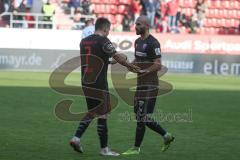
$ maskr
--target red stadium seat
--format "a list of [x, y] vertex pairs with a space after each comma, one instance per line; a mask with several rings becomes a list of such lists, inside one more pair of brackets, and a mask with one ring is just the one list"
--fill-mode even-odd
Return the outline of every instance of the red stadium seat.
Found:
[[105, 12], [103, 13], [107, 13], [116, 14], [118, 10], [117, 11], [117, 6], [115, 5], [105, 5]]
[[112, 24], [115, 24], [116, 22], [116, 17], [114, 15], [110, 14], [104, 14], [104, 17], [108, 18]]
[[204, 26], [206, 27], [210, 27], [211, 25], [211, 19], [205, 19], [204, 22]]
[[232, 12], [232, 18], [237, 18], [235, 19], [239, 18], [237, 16], [237, 10], [232, 10], [233, 14]]
[[235, 19], [235, 25], [234, 26], [238, 28], [239, 28], [240, 22], [240, 20], [239, 19]]
[[223, 17], [221, 18], [228, 18], [228, 10], [224, 9], [223, 12]]
[[100, 13], [105, 13], [106, 7], [106, 5], [105, 4], [101, 4], [100, 7]]
[[238, 27], [238, 22], [234, 19], [230, 19], [230, 26], [236, 28], [234, 27]]
[[218, 12], [218, 17], [216, 18], [223, 18], [224, 16], [224, 10], [220, 9]]
[[93, 8], [94, 12], [98, 14], [99, 12], [100, 14], [100, 5], [96, 4], [93, 6]]
[[238, 10], [237, 13], [237, 18], [240, 19], [240, 10]]
[[233, 34], [231, 35], [236, 34], [235, 28], [229, 28], [228, 30], [228, 34]]
[[192, 15], [197, 12], [196, 11], [194, 8], [191, 8], [190, 11], [191, 15]]
[[226, 9], [230, 9], [230, 2], [228, 0], [224, 0], [226, 1], [223, 1], [221, 7], [222, 5], [222, 8]]
[[101, 13], [106, 13], [106, 6], [103, 4], [95, 4], [94, 7], [94, 12], [98, 14]]
[[208, 10], [209, 14], [208, 12], [209, 18], [215, 18], [215, 10], [217, 9], [210, 9]]
[[222, 5], [221, 2], [222, 4], [221, 0], [215, 0], [214, 3], [214, 8], [221, 9], [222, 9]]
[[110, 4], [109, 0], [101, 0], [101, 3], [104, 4]]
[[209, 19], [207, 19], [204, 23], [205, 26], [208, 27], [216, 27], [217, 25], [217, 19], [213, 18]]
[[225, 23], [225, 19], [217, 19], [216, 26], [217, 27], [222, 27], [222, 24]]
[[219, 9], [214, 9], [214, 18], [220, 18], [219, 15]]
[[91, 3], [96, 4], [98, 4], [103, 3], [101, 1], [97, 0], [91, 0]]
[[183, 7], [183, 0], [179, 0], [179, 4], [180, 8]]
[[182, 2], [182, 6], [185, 8], [194, 8], [195, 6], [194, 1], [192, 0], [183, 0]]
[[109, 0], [109, 3], [112, 4], [118, 5], [119, 4], [119, 0]]
[[104, 14], [98, 14], [97, 17], [104, 17]]
[[214, 3], [214, 1], [210, 0], [208, 0], [207, 3], [209, 9], [211, 9], [215, 8]]
[[205, 34], [205, 28], [203, 27], [202, 26], [199, 30], [200, 35], [201, 34]]
[[126, 12], [126, 7], [127, 9], [126, 5], [119, 5], [118, 8], [118, 13], [123, 14]]
[[111, 11], [110, 5], [105, 5], [105, 12], [103, 13], [111, 13], [111, 12], [110, 9]]
[[233, 0], [235, 1], [231, 1], [230, 4], [230, 9], [239, 9], [240, 5], [239, 3], [240, 3], [240, 2], [236, 1], [238, 0]]
[[187, 16], [191, 16], [192, 14], [192, 10], [190, 8], [187, 8], [183, 11], [185, 11], [185, 15]]
[[228, 18], [237, 18], [237, 14], [236, 10], [228, 10]]
[[226, 19], [226, 25], [225, 26], [229, 28], [232, 27], [231, 19]]
[[189, 4], [191, 8], [194, 8], [196, 4], [195, 2], [197, 1], [193, 0], [189, 0]]
[[215, 18], [213, 18], [211, 22], [211, 26], [213, 27], [217, 27], [217, 19]]
[[206, 17], [210, 17], [211, 16], [210, 13], [210, 9], [206, 9], [205, 11], [207, 11], [205, 13]]
[[210, 31], [209, 27], [205, 27], [204, 29], [204, 33], [207, 34], [211, 33], [210, 32]]
[[119, 0], [119, 4], [126, 4], [127, 5], [131, 4], [132, 0]]
[[235, 1], [235, 9], [239, 9], [240, 7], [240, 1]]
[[210, 27], [210, 34], [216, 34], [216, 32], [215, 27]]
[[116, 14], [118, 10], [117, 6], [112, 4], [111, 6], [110, 4], [110, 13], [112, 14]]
[[218, 28], [214, 28], [214, 33], [217, 34], [219, 33], [220, 29], [221, 28], [216, 27]]

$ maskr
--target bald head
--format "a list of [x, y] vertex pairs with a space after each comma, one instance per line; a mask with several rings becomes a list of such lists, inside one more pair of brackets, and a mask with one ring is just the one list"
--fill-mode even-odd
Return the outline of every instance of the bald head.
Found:
[[148, 29], [151, 27], [150, 19], [146, 16], [139, 16], [136, 21], [136, 24], [139, 23], [143, 26]]
[[151, 28], [150, 21], [147, 16], [141, 16], [139, 17], [138, 17], [135, 23], [136, 24], [135, 28], [136, 32], [137, 35], [141, 35], [141, 36], [146, 34], [149, 33], [149, 28]]

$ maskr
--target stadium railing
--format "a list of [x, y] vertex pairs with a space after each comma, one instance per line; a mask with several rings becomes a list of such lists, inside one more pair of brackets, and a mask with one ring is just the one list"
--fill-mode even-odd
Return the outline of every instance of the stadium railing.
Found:
[[[52, 21], [44, 21], [44, 14], [34, 13], [19, 13], [5, 12], [0, 15], [1, 18], [7, 16], [5, 17], [9, 16], [9, 27], [12, 28], [16, 28], [14, 27], [20, 24], [22, 26], [18, 28], [35, 28], [37, 29], [42, 28], [46, 28], [43, 26], [47, 25], [51, 25], [50, 29], [54, 29], [56, 28], [55, 17], [56, 16], [52, 16]], [[16, 16], [24, 17], [28, 16], [32, 16], [33, 18], [33, 20], [27, 20], [23, 18], [22, 20], [15, 19]], [[33, 27], [29, 27], [32, 23]]]

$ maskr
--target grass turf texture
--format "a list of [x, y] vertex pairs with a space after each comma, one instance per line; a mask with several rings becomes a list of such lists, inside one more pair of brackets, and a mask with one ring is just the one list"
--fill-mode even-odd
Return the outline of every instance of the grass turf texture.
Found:
[[[166, 75], [162, 78], [174, 85], [174, 89], [172, 93], [158, 98], [156, 110], [160, 110], [166, 113], [183, 113], [192, 110], [192, 122], [163, 122], [162, 124], [165, 128], [176, 136], [176, 140], [166, 153], [161, 153], [162, 140], [160, 136], [147, 128], [145, 136], [142, 146], [140, 155], [136, 156], [102, 157], [98, 154], [99, 150], [99, 143], [96, 128], [96, 120], [91, 124], [81, 140], [84, 146], [84, 154], [74, 153], [67, 143], [77, 128], [78, 122], [65, 122], [56, 118], [53, 112], [55, 104], [64, 98], [70, 98], [75, 100], [71, 111], [79, 111], [79, 108], [85, 109], [85, 103], [83, 98], [60, 95], [50, 89], [48, 83], [49, 73], [6, 72], [0, 72], [0, 160], [38, 160], [42, 159], [47, 160], [64, 160], [68, 159], [75, 160], [121, 159], [146, 160], [144, 159], [191, 160], [237, 160], [240, 156], [240, 134], [239, 123], [240, 119], [239, 115], [240, 111], [240, 81], [239, 77], [206, 76], [198, 75]], [[110, 147], [117, 151], [121, 152], [125, 151], [133, 145], [136, 123], [132, 120], [128, 121], [124, 121], [120, 115], [127, 112], [132, 113], [132, 109], [121, 101], [118, 107], [111, 115], [108, 122], [109, 130], [109, 143]], [[75, 73], [69, 76], [67, 82], [73, 84], [79, 84], [80, 75]]]

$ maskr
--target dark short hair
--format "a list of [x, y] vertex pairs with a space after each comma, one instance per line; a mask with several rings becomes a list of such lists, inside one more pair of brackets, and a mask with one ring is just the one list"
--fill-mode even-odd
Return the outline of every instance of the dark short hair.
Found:
[[95, 30], [101, 30], [110, 28], [111, 24], [109, 20], [107, 18], [101, 17], [102, 18], [98, 18], [96, 21], [95, 26]]

